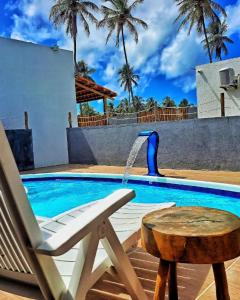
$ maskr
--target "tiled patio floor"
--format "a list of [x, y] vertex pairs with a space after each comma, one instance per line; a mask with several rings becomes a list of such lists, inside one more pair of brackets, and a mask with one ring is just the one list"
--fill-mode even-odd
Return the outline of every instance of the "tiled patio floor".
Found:
[[[213, 273], [210, 265], [202, 265], [180, 264], [178, 266], [178, 285], [179, 299], [186, 300], [209, 300], [216, 299]], [[144, 252], [141, 248], [138, 248], [129, 255], [132, 264], [149, 298], [149, 300], [153, 298], [156, 277], [158, 265], [158, 259], [155, 258]], [[97, 299], [101, 300], [116, 299], [131, 299], [124, 287], [115, 276], [106, 273], [95, 285], [91, 291], [89, 292], [87, 300], [93, 300]], [[229, 290], [231, 300], [240, 300], [240, 280], [239, 276], [240, 272], [240, 256], [238, 259], [226, 262], [225, 265], [227, 273]], [[165, 299], [168, 299], [167, 294]]]
[[[215, 294], [215, 289], [212, 270], [210, 265], [201, 265], [179, 264], [178, 267], [178, 283], [179, 299], [186, 300], [211, 300], [216, 299]], [[154, 288], [158, 265], [158, 259], [155, 258], [144, 252], [141, 248], [137, 248], [135, 251], [129, 254], [131, 262], [149, 298], [149, 300], [153, 298]], [[131, 300], [124, 287], [120, 282], [117, 276], [106, 272], [90, 291], [88, 294], [87, 300]], [[26, 286], [16, 285], [4, 286], [4, 290], [8, 292], [1, 291], [2, 287], [2, 283], [0, 281], [0, 300], [28, 300], [33, 299], [42, 300], [39, 290], [31, 289]], [[226, 262], [225, 265], [227, 274], [230, 297], [231, 300], [240, 300], [240, 256], [238, 259]], [[168, 299], [166, 294], [166, 300]]]
[[[196, 299], [203, 300], [209, 300], [216, 299], [215, 294], [215, 290], [212, 271], [210, 265], [192, 265], [180, 264], [178, 268], [178, 276], [179, 298], [183, 300], [192, 300]], [[128, 254], [137, 274], [141, 281], [150, 299], [152, 298], [156, 274], [158, 263], [157, 259], [143, 252], [142, 248], [138, 248], [133, 252]], [[88, 295], [88, 300], [130, 299], [126, 292], [123, 285], [121, 284], [116, 276], [109, 273], [106, 273], [93, 288]], [[222, 182], [234, 184], [240, 184], [240, 172], [209, 171], [181, 170], [160, 170], [164, 175], [173, 177], [209, 181]], [[68, 165], [49, 168], [42, 168], [33, 172], [59, 172], [63, 171], [76, 172], [123, 173], [124, 167], [94, 166]], [[240, 258], [227, 262], [226, 266], [230, 296], [231, 300], [240, 300]], [[15, 300], [42, 299], [38, 291], [24, 287], [24, 297], [18, 295], [20, 289], [19, 285], [7, 286], [2, 282], [0, 282], [0, 300]], [[146, 174], [146, 169], [142, 168], [133, 168], [133, 174]]]

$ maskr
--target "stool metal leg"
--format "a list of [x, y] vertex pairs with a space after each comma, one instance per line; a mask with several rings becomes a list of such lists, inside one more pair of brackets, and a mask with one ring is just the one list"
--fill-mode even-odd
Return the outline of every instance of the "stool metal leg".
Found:
[[163, 300], [165, 299], [166, 285], [168, 277], [169, 267], [169, 262], [161, 259], [159, 263], [159, 267], [157, 277], [156, 283], [154, 296], [154, 300]]
[[217, 300], [230, 300], [228, 289], [227, 279], [225, 270], [224, 263], [217, 263], [212, 265], [214, 274], [216, 288], [216, 292]]
[[174, 262], [170, 262], [169, 279], [168, 283], [169, 293], [169, 300], [178, 300], [178, 296], [177, 281], [177, 264]]

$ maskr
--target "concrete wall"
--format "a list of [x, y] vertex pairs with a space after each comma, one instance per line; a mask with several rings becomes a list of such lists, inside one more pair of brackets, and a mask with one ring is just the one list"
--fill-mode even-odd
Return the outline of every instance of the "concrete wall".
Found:
[[[145, 130], [155, 130], [159, 133], [160, 141], [158, 156], [158, 161], [161, 168], [203, 169], [219, 169], [240, 170], [240, 117], [230, 117], [226, 118], [199, 119], [171, 122], [165, 122], [111, 126], [88, 128], [73, 128], [67, 130], [69, 145], [69, 158], [71, 163], [118, 165], [125, 165], [127, 160], [128, 155], [135, 139], [140, 131]], [[146, 166], [146, 144], [140, 152], [137, 160], [136, 165], [141, 166]]]
[[24, 128], [24, 111], [27, 111], [29, 115], [29, 123], [32, 130], [33, 138], [33, 148], [36, 167], [48, 166], [53, 165], [68, 163], [66, 128], [68, 125], [68, 112], [72, 112], [75, 127], [76, 125], [76, 108], [75, 97], [74, 74], [72, 55], [71, 51], [60, 50], [55, 52], [48, 47], [33, 44], [4, 38], [0, 38], [0, 117], [6, 129], [20, 129]]
[[119, 115], [112, 117], [111, 116], [108, 120], [108, 124], [111, 125], [129, 124], [137, 123], [137, 113], [131, 113], [133, 114], [122, 116], [123, 115]]
[[221, 117], [221, 106], [220, 97], [221, 93], [224, 93], [225, 101], [225, 116], [240, 116], [240, 88], [236, 89], [232, 88], [226, 91], [220, 87], [220, 81], [219, 70], [226, 68], [233, 68], [236, 75], [240, 74], [240, 58], [236, 58], [234, 59], [226, 60], [210, 64], [203, 65], [197, 66], [196, 71], [197, 90], [198, 108], [198, 117], [201, 118]]
[[13, 153], [15, 160], [20, 171], [34, 169], [34, 159], [33, 150], [32, 135], [32, 131], [30, 130], [23, 130], [19, 129], [21, 130], [6, 130], [6, 134]]

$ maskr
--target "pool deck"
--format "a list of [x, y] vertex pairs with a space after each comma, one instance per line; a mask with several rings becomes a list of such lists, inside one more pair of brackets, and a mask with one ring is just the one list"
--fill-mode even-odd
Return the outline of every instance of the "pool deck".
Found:
[[[168, 177], [206, 181], [225, 183], [240, 185], [240, 172], [222, 171], [195, 170], [192, 170], [160, 169], [159, 172]], [[123, 174], [125, 168], [118, 166], [112, 166], [90, 165], [86, 165], [73, 164], [69, 165], [64, 165], [53, 167], [40, 168], [35, 170], [26, 172], [22, 172], [22, 174], [41, 173], [63, 172], [88, 173], [108, 173]], [[131, 174], [140, 175], [144, 175], [148, 172], [146, 168], [133, 168]]]
[[[210, 265], [201, 265], [179, 264], [178, 271], [178, 278], [179, 298], [185, 300], [192, 300], [196, 299], [203, 300], [209, 300], [216, 299], [213, 275]], [[141, 281], [150, 299], [152, 299], [158, 264], [158, 259], [147, 254], [139, 247], [132, 252], [128, 254], [137, 274]], [[169, 177], [226, 183], [240, 185], [240, 172], [196, 170], [160, 170], [161, 173]], [[88, 294], [87, 300], [116, 300], [131, 299], [117, 277], [107, 272], [95, 285]], [[125, 167], [101, 166], [77, 165], [67, 165], [48, 168], [43, 168], [25, 173], [57, 172], [96, 173], [123, 173]], [[19, 300], [42, 299], [37, 289], [24, 288], [24, 293], [19, 296], [21, 288], [16, 284], [10, 287], [0, 283], [0, 300]], [[240, 257], [234, 260], [226, 262], [226, 267], [230, 296], [231, 300], [240, 300]], [[146, 168], [133, 168], [132, 174], [142, 175], [146, 174]]]

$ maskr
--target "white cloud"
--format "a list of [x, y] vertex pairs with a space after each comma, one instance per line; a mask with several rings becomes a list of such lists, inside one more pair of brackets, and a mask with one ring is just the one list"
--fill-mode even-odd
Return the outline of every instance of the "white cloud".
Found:
[[[139, 85], [138, 91], [143, 92], [153, 78], [160, 74], [164, 75], [168, 78], [174, 78], [176, 85], [180, 86], [184, 91], [194, 88], [191, 77], [189, 73], [194, 66], [202, 61], [204, 55], [198, 38], [194, 32], [189, 38], [184, 31], [176, 34], [176, 25], [174, 21], [177, 16], [177, 8], [174, 0], [147, 0], [137, 8], [134, 14], [148, 23], [149, 27], [147, 31], [139, 28], [139, 43], [135, 44], [132, 37], [126, 31], [126, 45], [130, 63], [134, 66], [135, 70], [141, 77], [141, 81]], [[64, 26], [57, 30], [49, 23], [49, 15], [50, 9], [54, 2], [49, 0], [19, 0], [10, 2], [7, 7], [9, 10], [18, 8], [21, 12], [21, 15], [13, 14], [13, 25], [11, 37], [23, 40], [41, 43], [45, 40], [52, 38], [58, 40], [58, 45], [63, 48], [72, 50], [72, 40], [65, 33]], [[87, 37], [81, 25], [79, 26], [78, 39], [78, 58], [86, 60], [91, 66], [97, 69], [107, 87], [122, 93], [122, 91], [119, 87], [117, 72], [124, 62], [123, 50], [121, 43], [119, 49], [115, 48], [115, 41], [114, 37], [110, 40], [108, 45], [105, 44], [107, 33], [106, 29], [97, 30], [94, 25], [90, 24], [91, 36]], [[188, 76], [185, 85], [179, 84], [182, 81], [182, 76]], [[97, 0], [96, 3], [101, 5], [102, 1]]]
[[226, 13], [227, 11], [228, 18], [227, 22], [229, 27], [229, 34], [233, 34], [237, 32], [240, 33], [240, 20], [239, 16], [240, 12], [240, 0], [239, 0], [235, 3], [237, 4], [227, 6], [226, 9]]
[[36, 42], [41, 42], [47, 39], [54, 38], [58, 39], [57, 38], [61, 35], [57, 31], [47, 27], [44, 27], [40, 26], [39, 20], [35, 20], [29, 21], [30, 19], [29, 18], [25, 16], [19, 17], [19, 16], [15, 14], [12, 16], [14, 23], [14, 27], [11, 34], [11, 38], [16, 39], [27, 41]]
[[105, 78], [104, 76], [105, 80], [109, 80], [115, 75], [116, 71], [116, 66], [112, 63], [108, 63], [106, 68], [104, 72]]
[[144, 69], [143, 67], [141, 71], [144, 75], [156, 76], [159, 72], [158, 71], [160, 63], [160, 55], [156, 54], [158, 55], [154, 55], [150, 58], [148, 58], [144, 65]]
[[186, 93], [187, 93], [195, 88], [196, 88], [195, 72], [191, 72], [193, 73], [185, 76], [183, 76], [173, 81], [175, 82], [172, 83], [178, 87], [182, 88], [182, 90]]
[[[7, 6], [6, 4], [6, 9], [13, 10], [17, 9], [21, 11], [21, 15], [15, 13], [12, 15], [13, 25], [11, 34], [11, 38], [19, 39], [21, 40], [41, 43], [43, 41], [47, 39], [60, 37], [60, 33], [58, 32], [51, 26], [48, 23], [49, 12], [52, 4], [51, 1], [39, 0], [20, 0], [17, 2], [10, 2]], [[45, 23], [45, 26], [42, 25]]]
[[37, 9], [36, 5], [32, 4], [31, 4], [27, 7], [26, 11], [26, 15], [29, 17], [32, 17], [36, 15]]
[[189, 72], [197, 64], [205, 60], [205, 54], [200, 41], [201, 40], [197, 35], [194, 30], [191, 35], [186, 34], [188, 32], [181, 30], [168, 46], [164, 48], [161, 56], [161, 60], [160, 69], [162, 73], [166, 75], [167, 78], [175, 78], [183, 75]]
[[[150, 84], [151, 79], [160, 74], [164, 75], [169, 79], [179, 79], [173, 82], [186, 93], [195, 88], [195, 78], [193, 69], [196, 65], [206, 61], [206, 56], [201, 45], [201, 38], [193, 31], [189, 37], [185, 31], [177, 32], [177, 26], [174, 22], [177, 16], [177, 8], [174, 4], [174, 1], [163, 1], [156, 3], [155, 0], [145, 1], [137, 13], [139, 17], [143, 19], [150, 25], [148, 31], [139, 30], [139, 42], [137, 45], [128, 34], [126, 45], [130, 64], [134, 65], [135, 70], [140, 75], [141, 79], [138, 90], [139, 92], [143, 92], [146, 87]], [[116, 75], [116, 72], [123, 62], [122, 55], [122, 46], [109, 60], [105, 73], [105, 79], [110, 79], [110, 77]], [[183, 76], [187, 76], [184, 82]]]
[[5, 6], [5, 9], [9, 10], [13, 10], [18, 9], [23, 15], [31, 17], [37, 16], [41, 16], [45, 21], [48, 21], [49, 13], [50, 9], [54, 2], [55, 1], [37, 0], [11, 0], [13, 1], [8, 1]]
[[[173, 23], [177, 15], [177, 9], [173, 0], [165, 0], [157, 3], [156, 0], [147, 0], [136, 11], [136, 15], [147, 23], [149, 27], [147, 31], [138, 27], [139, 35], [139, 41], [137, 45], [131, 35], [126, 31], [126, 46], [130, 64], [134, 66], [135, 72], [140, 75], [140, 83], [138, 89], [139, 92], [144, 92], [144, 90], [149, 84], [152, 78], [156, 77], [160, 72], [159, 68], [160, 60], [160, 54], [162, 49], [171, 39], [176, 31], [176, 25]], [[111, 55], [104, 73], [104, 80], [116, 80], [117, 76], [117, 71], [125, 61], [124, 61], [122, 45], [120, 44], [119, 49], [115, 49], [114, 54]], [[114, 41], [114, 37], [111, 41], [113, 47]], [[171, 10], [168, 9], [171, 5]]]
[[[175, 5], [173, 0], [155, 1], [157, 0], [149, 0], [144, 2], [137, 13], [139, 17], [146, 21], [149, 27], [146, 31], [142, 29], [139, 30], [139, 41], [137, 45], [133, 39], [128, 36], [127, 41], [127, 45], [129, 60], [138, 68], [142, 67], [153, 56], [158, 55], [162, 48], [169, 42], [176, 31], [176, 25], [173, 23], [177, 15], [177, 9]], [[169, 11], [169, 6], [171, 8]]]

